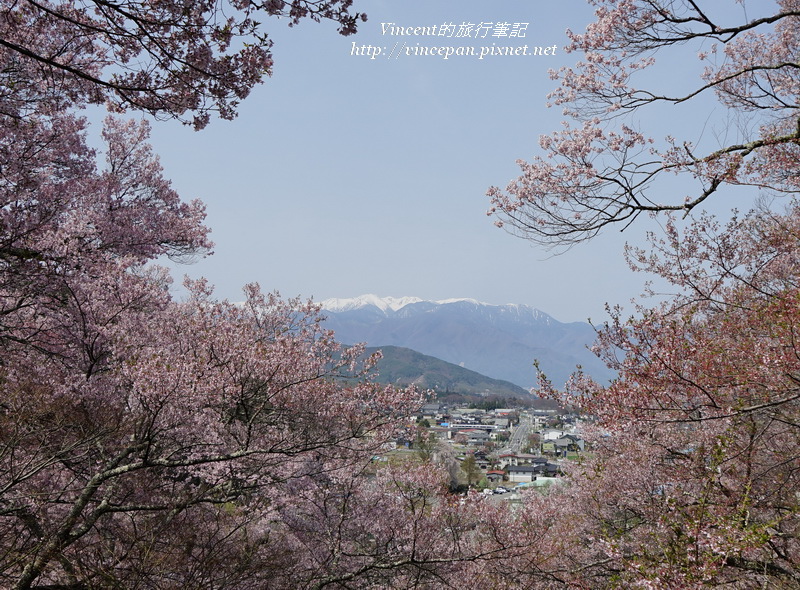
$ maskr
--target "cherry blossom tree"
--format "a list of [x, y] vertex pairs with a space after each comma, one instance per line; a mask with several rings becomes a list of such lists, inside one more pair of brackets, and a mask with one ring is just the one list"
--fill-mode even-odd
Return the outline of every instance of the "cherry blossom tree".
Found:
[[298, 482], [312, 480], [332, 494], [363, 469], [418, 400], [415, 392], [380, 387], [363, 378], [369, 366], [357, 367], [358, 348], [343, 351], [320, 326], [315, 306], [264, 295], [254, 286], [248, 288], [244, 305], [215, 301], [204, 282], [187, 285], [192, 297], [181, 304], [170, 299], [166, 272], [146, 264], [161, 255], [183, 258], [210, 250], [202, 204], [180, 202], [147, 144], [148, 125], [108, 120], [104, 132], [106, 165], [101, 169], [83, 137], [84, 122], [68, 113], [34, 116], [2, 128], [0, 285], [0, 585], [11, 588], [162, 587], [264, 587], [276, 571], [295, 572], [300, 549], [286, 552], [296, 534], [290, 527], [285, 499]]
[[[800, 160], [800, 121], [798, 102], [800, 79], [797, 56], [800, 51], [800, 4], [795, 0], [768, 2], [735, 1], [704, 3], [687, 0], [589, 0], [596, 8], [597, 19], [581, 34], [569, 32], [568, 52], [582, 52], [584, 57], [576, 66], [550, 73], [561, 84], [550, 96], [551, 104], [562, 107], [568, 118], [562, 130], [540, 137], [541, 154], [519, 164], [523, 173], [503, 190], [493, 186], [488, 192], [497, 224], [533, 242], [560, 249], [591, 238], [610, 225], [624, 229], [641, 215], [673, 211], [687, 214], [727, 187], [748, 186], [773, 195], [796, 194], [800, 188], [797, 171]], [[699, 134], [687, 138], [661, 137], [645, 128], [644, 121], [680, 120], [692, 105], [709, 115], [704, 127], [713, 140]]]
[[800, 206], [793, 204], [780, 214], [763, 207], [723, 225], [704, 215], [682, 233], [671, 221], [664, 236], [651, 236], [652, 249], [631, 249], [628, 256], [635, 268], [655, 273], [674, 286], [679, 292], [655, 307], [640, 306], [637, 316], [625, 320], [617, 308], [601, 332], [597, 350], [620, 377], [604, 387], [577, 373], [564, 392], [556, 392], [545, 381], [543, 390], [595, 418], [592, 456], [572, 468], [573, 485], [565, 492], [581, 516], [575, 534], [589, 541], [571, 555], [582, 557], [566, 570], [591, 586], [692, 587], [727, 584], [738, 587], [794, 587], [800, 582], [800, 548], [797, 544], [800, 508], [800, 355], [796, 344], [799, 321], [797, 269], [800, 258]]
[[415, 391], [378, 386], [369, 378], [373, 359], [361, 363], [359, 347], [343, 350], [321, 326], [315, 305], [282, 299], [249, 285], [242, 305], [216, 300], [205, 282], [188, 283], [189, 300], [175, 303], [169, 295], [170, 276], [150, 263], [162, 255], [185, 259], [211, 251], [202, 203], [180, 201], [147, 143], [148, 125], [106, 120], [104, 167], [85, 141], [86, 123], [73, 112], [85, 104], [105, 102], [112, 110], [132, 109], [204, 125], [212, 112], [231, 118], [236, 105], [270, 68], [269, 41], [255, 20], [257, 12], [287, 16], [294, 25], [304, 18], [337, 20], [346, 35], [363, 15], [349, 13], [351, 1], [298, 1], [257, 3], [17, 2], [3, 6], [0, 30], [0, 347], [0, 586], [12, 588], [256, 588], [436, 585], [465, 560], [494, 556], [473, 544], [479, 504], [450, 512], [442, 473], [432, 466], [373, 474], [371, 460], [422, 401]]
[[[611, 225], [623, 229], [644, 213], [665, 215], [664, 233], [650, 236], [651, 247], [626, 251], [632, 268], [655, 274], [675, 292], [657, 294], [657, 304], [639, 304], [635, 315], [627, 318], [620, 307], [610, 307], [610, 321], [600, 329], [596, 350], [619, 377], [604, 387], [578, 371], [563, 391], [556, 391], [542, 374], [542, 391], [595, 420], [583, 435], [593, 443], [592, 453], [567, 469], [569, 484], [552, 493], [569, 511], [554, 509], [564, 537], [561, 554], [529, 568], [517, 560], [527, 585], [546, 584], [546, 577], [579, 587], [796, 587], [800, 581], [798, 534], [800, 447], [797, 341], [798, 203], [790, 199], [783, 209], [760, 198], [751, 212], [722, 224], [699, 210], [709, 197], [743, 186], [768, 198], [797, 194], [800, 140], [798, 45], [800, 6], [796, 1], [715, 3], [650, 0], [596, 0], [596, 19], [583, 34], [570, 34], [569, 51], [582, 51], [583, 62], [552, 74], [562, 84], [550, 97], [570, 118], [562, 130], [540, 139], [543, 154], [520, 164], [523, 174], [505, 189], [489, 189], [497, 223], [535, 243], [559, 249], [590, 239]], [[724, 114], [706, 125], [714, 137], [662, 138], [643, 128], [642, 119], [677, 118], [690, 105]], [[658, 76], [660, 64], [669, 64], [671, 75]], [[675, 63], [681, 63], [682, 79], [675, 78]], [[688, 56], [697, 55], [697, 76]]]
[[[252, 0], [173, 2], [91, 0], [87, 2], [23, 0], [15, 2], [4, 1], [0, 15], [0, 61], [4, 65], [0, 74], [0, 101], [20, 107], [48, 99], [62, 105], [106, 102], [113, 110], [133, 109], [161, 117], [174, 117], [200, 128], [207, 124], [212, 113], [231, 119], [239, 102], [272, 70], [271, 45], [261, 18], [284, 17], [291, 26], [305, 19], [336, 21], [342, 34], [352, 34], [364, 14], [351, 12], [352, 0]], [[13, 115], [6, 103], [2, 114]]]
[[[342, 382], [357, 375], [358, 347], [343, 351], [321, 328], [313, 307], [262, 295], [255, 285], [248, 288], [244, 305], [215, 301], [204, 283], [186, 285], [194, 295], [182, 305], [169, 302], [151, 278], [120, 275], [100, 277], [100, 291], [64, 306], [81, 320], [73, 351], [63, 351], [58, 358], [26, 348], [4, 368], [2, 428], [0, 511], [0, 574], [4, 586], [13, 588], [114, 586], [265, 587], [274, 571], [302, 561], [301, 546], [288, 553], [294, 536], [290, 517], [304, 508], [296, 488], [311, 480], [332, 495], [379, 451], [417, 399], [416, 394], [363, 381]], [[315, 495], [307, 502], [323, 501]]]

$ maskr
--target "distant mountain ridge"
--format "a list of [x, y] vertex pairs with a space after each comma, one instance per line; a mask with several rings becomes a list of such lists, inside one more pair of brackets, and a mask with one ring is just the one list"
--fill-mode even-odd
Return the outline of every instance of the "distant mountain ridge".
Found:
[[604, 382], [613, 375], [587, 348], [595, 339], [594, 329], [586, 322], [562, 323], [536, 308], [519, 304], [493, 305], [470, 299], [452, 299], [429, 301], [414, 297], [379, 297], [373, 294], [348, 299], [330, 299], [322, 302], [323, 313], [327, 318], [324, 326], [335, 331], [337, 339], [346, 344], [365, 342], [371, 347], [394, 346], [403, 347], [456, 364], [489, 377], [509, 381], [527, 389], [535, 385], [536, 378], [533, 363], [537, 358], [544, 373], [560, 387], [579, 364], [585, 372]]

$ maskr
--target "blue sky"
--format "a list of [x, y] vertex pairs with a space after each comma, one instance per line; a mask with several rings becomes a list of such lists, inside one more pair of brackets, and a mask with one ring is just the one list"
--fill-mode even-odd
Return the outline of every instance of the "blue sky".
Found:
[[[642, 242], [645, 226], [634, 226], [621, 235], [615, 231], [556, 257], [496, 228], [485, 214], [489, 202], [484, 193], [490, 185], [503, 186], [519, 172], [515, 160], [537, 154], [539, 135], [559, 128], [560, 112], [546, 107], [546, 95], [554, 86], [547, 69], [574, 63], [579, 57], [562, 52], [567, 27], [582, 31], [593, 15], [583, 0], [482, 2], [457, 0], [363, 0], [356, 5], [370, 17], [356, 36], [340, 37], [331, 23], [305, 22], [291, 29], [281, 19], [270, 22], [275, 62], [274, 74], [243, 103], [236, 121], [215, 121], [201, 133], [173, 123], [155, 123], [152, 141], [172, 182], [184, 198], [201, 198], [206, 204], [216, 254], [195, 264], [178, 268], [177, 273], [208, 277], [221, 297], [240, 299], [242, 284], [256, 280], [265, 289], [319, 300], [373, 293], [382, 296], [413, 296], [429, 299], [468, 297], [492, 303], [522, 303], [532, 305], [562, 321], [603, 320], [605, 302], [626, 304], [641, 292], [645, 277], [629, 272], [621, 254], [624, 242]], [[401, 55], [398, 59], [352, 55], [353, 44], [392, 48], [397, 41], [413, 46], [470, 45], [559, 46], [555, 56], [450, 57]], [[505, 21], [528, 24], [525, 39], [444, 40], [436, 37], [382, 37], [381, 23], [415, 26]]]

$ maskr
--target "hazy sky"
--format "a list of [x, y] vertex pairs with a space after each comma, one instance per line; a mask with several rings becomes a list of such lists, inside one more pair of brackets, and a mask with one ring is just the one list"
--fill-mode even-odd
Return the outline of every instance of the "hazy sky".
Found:
[[[560, 111], [546, 108], [546, 95], [554, 86], [547, 69], [576, 62], [579, 56], [564, 54], [565, 29], [582, 30], [592, 18], [584, 0], [484, 2], [459, 0], [356, 0], [357, 8], [369, 14], [356, 36], [340, 37], [332, 24], [307, 22], [289, 29], [283, 19], [270, 22], [274, 42], [275, 73], [243, 103], [237, 121], [216, 121], [199, 133], [172, 123], [154, 123], [153, 143], [172, 182], [184, 198], [201, 198], [208, 206], [208, 219], [216, 246], [215, 255], [177, 272], [209, 278], [222, 298], [240, 299], [242, 284], [254, 281], [285, 296], [313, 296], [315, 300], [372, 293], [382, 296], [414, 296], [429, 299], [468, 297], [491, 303], [522, 303], [532, 305], [562, 321], [604, 320], [604, 302], [625, 303], [641, 292], [645, 277], [629, 272], [621, 254], [624, 241], [642, 241], [643, 226], [610, 234], [556, 257], [496, 228], [486, 215], [488, 186], [504, 186], [519, 173], [515, 160], [537, 154], [539, 135], [559, 128]], [[364, 45], [391, 49], [405, 42], [408, 48], [455, 45], [480, 47], [500, 46], [559, 47], [553, 56], [440, 57], [401, 54], [397, 57], [358, 55]], [[526, 23], [525, 38], [493, 38], [494, 25], [485, 37], [466, 39], [382, 35], [382, 22], [415, 28], [466, 23]]]

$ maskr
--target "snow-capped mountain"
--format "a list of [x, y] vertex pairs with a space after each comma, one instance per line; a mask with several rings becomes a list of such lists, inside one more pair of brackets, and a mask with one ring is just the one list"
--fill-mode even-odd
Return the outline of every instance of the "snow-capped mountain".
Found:
[[405, 297], [399, 298], [387, 297], [383, 298], [370, 294], [366, 294], [356, 298], [338, 299], [329, 299], [322, 302], [322, 305], [325, 310], [336, 312], [350, 311], [369, 306], [373, 306], [385, 312], [392, 311], [396, 311], [408, 304], [421, 302], [421, 299], [414, 297]]
[[527, 388], [535, 385], [534, 360], [539, 360], [541, 367], [556, 385], [562, 385], [579, 363], [588, 374], [602, 380], [611, 377], [611, 373], [587, 348], [595, 339], [594, 329], [585, 322], [563, 323], [532, 307], [518, 304], [494, 305], [470, 299], [454, 299], [427, 301], [414, 297], [379, 297], [375, 295], [364, 295], [350, 299], [330, 299], [322, 302], [327, 327], [335, 331], [338, 340], [348, 344], [365, 341], [369, 346], [401, 346], [453, 363], [494, 378], [507, 380]]

